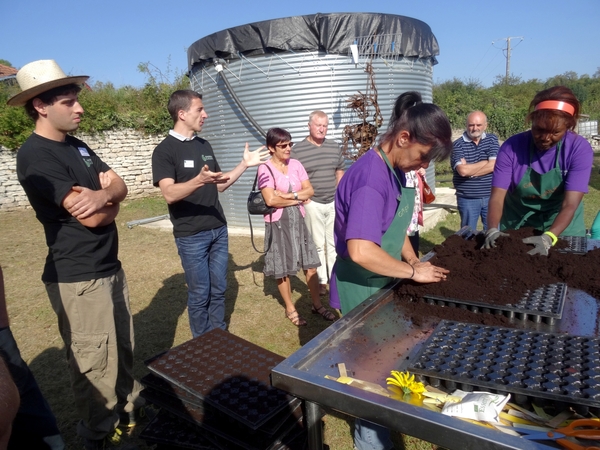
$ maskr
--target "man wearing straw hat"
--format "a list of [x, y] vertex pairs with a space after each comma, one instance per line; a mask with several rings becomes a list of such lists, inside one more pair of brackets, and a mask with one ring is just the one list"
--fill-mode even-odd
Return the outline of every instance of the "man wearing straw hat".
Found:
[[22, 92], [10, 98], [7, 103], [12, 106], [23, 106], [35, 123], [35, 131], [19, 149], [17, 156], [17, 175], [39, 220], [43, 225], [49, 250], [42, 276], [51, 304], [58, 318], [59, 329], [65, 344], [77, 410], [81, 419], [76, 431], [84, 440], [86, 449], [104, 448], [107, 442], [119, 444], [121, 431], [116, 426], [133, 423], [143, 399], [138, 396], [142, 386], [133, 379], [133, 354], [134, 338], [127, 283], [118, 255], [117, 229], [114, 220], [119, 210], [119, 204], [128, 193], [124, 181], [84, 143], [68, 134], [77, 130], [84, 111], [78, 100], [78, 93], [88, 76], [66, 76], [54, 60], [40, 60], [25, 65], [18, 72], [16, 77]]

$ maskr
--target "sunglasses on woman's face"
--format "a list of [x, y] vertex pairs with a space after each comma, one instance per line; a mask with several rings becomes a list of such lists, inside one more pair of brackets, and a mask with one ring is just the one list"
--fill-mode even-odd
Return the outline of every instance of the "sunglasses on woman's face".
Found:
[[292, 148], [294, 144], [293, 142], [288, 142], [290, 143], [280, 144], [276, 144], [275, 147], [279, 149], [285, 149], [289, 147], [290, 148]]

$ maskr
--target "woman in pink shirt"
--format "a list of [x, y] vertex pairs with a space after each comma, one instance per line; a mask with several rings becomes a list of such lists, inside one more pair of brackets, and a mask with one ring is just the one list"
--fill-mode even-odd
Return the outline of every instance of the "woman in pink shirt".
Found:
[[312, 314], [319, 314], [326, 320], [333, 321], [337, 317], [320, 303], [319, 284], [316, 268], [320, 265], [316, 247], [304, 221], [305, 211], [302, 203], [312, 197], [314, 190], [300, 161], [289, 158], [293, 144], [289, 132], [280, 128], [273, 128], [267, 131], [266, 144], [272, 158], [258, 168], [258, 185], [268, 206], [278, 208], [270, 215], [265, 215], [265, 247], [271, 243], [265, 256], [264, 275], [273, 276], [277, 279], [278, 288], [285, 304], [285, 315], [295, 326], [303, 326], [307, 323], [298, 313], [292, 301], [290, 276], [295, 276], [300, 269], [304, 271], [312, 302]]

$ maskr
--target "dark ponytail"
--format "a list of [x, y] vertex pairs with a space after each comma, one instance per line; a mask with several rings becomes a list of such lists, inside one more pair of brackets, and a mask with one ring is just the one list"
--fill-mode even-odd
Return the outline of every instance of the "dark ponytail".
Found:
[[436, 105], [422, 102], [421, 93], [414, 91], [410, 91], [402, 94], [396, 99], [387, 132], [380, 139], [380, 145], [395, 141], [401, 131], [407, 131], [410, 135], [410, 140], [431, 147], [429, 154], [432, 161], [440, 161], [449, 157], [452, 151], [452, 132], [450, 123], [445, 113]]

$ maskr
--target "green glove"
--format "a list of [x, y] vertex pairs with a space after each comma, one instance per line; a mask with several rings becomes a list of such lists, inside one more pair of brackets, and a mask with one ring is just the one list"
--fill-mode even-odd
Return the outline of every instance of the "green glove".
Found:
[[532, 250], [528, 251], [528, 255], [534, 255], [539, 254], [544, 256], [548, 256], [548, 251], [552, 246], [552, 239], [548, 234], [543, 234], [540, 236], [535, 236], [526, 238], [521, 241], [527, 244], [531, 244], [535, 246]]
[[498, 228], [489, 228], [485, 234], [485, 239], [484, 244], [482, 248], [490, 249], [491, 248], [496, 247], [496, 240], [500, 237], [509, 237], [509, 234], [501, 232]]

